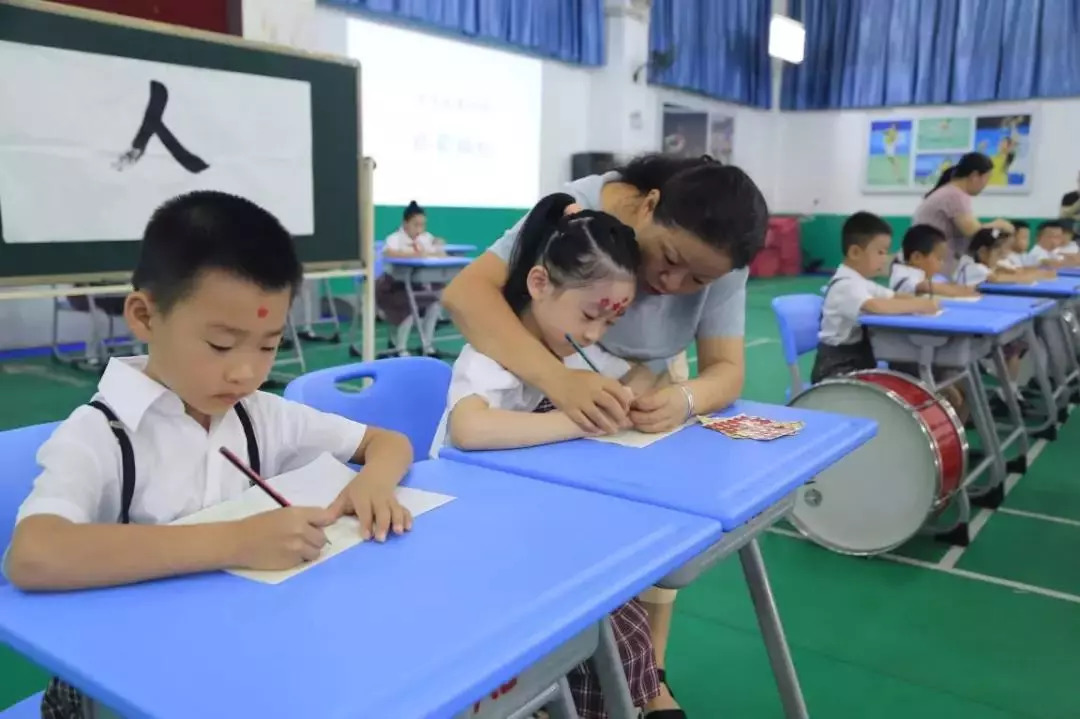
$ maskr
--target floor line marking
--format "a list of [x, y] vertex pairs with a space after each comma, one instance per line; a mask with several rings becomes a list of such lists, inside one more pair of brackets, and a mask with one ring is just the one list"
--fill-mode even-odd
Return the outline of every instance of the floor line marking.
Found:
[[1080, 520], [1054, 516], [1036, 512], [1001, 507], [998, 511], [999, 513], [1062, 524], [1073, 526], [1080, 527]]
[[[1060, 591], [1023, 583], [970, 571], [953, 567], [943, 567], [936, 563], [890, 554], [882, 554], [873, 558], [931, 570], [964, 578], [1005, 587], [1018, 591], [1047, 597], [1080, 605], [1080, 596]], [[801, 541], [810, 541], [797, 532], [774, 526], [767, 530], [771, 533], [794, 538]]]

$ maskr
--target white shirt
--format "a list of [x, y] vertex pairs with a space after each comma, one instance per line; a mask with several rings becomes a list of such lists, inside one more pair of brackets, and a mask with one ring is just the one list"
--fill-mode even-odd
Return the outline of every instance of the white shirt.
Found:
[[890, 271], [889, 286], [894, 292], [900, 292], [914, 295], [918, 293], [918, 285], [926, 280], [926, 273], [920, 269], [898, 261], [893, 263]]
[[409, 236], [402, 227], [387, 237], [384, 243], [384, 250], [389, 250], [395, 252], [410, 252], [418, 254], [430, 254], [437, 250], [434, 236], [427, 232], [423, 232], [414, 239]]
[[1080, 253], [1080, 245], [1078, 245], [1076, 241], [1070, 241], [1055, 250], [1055, 253], [1060, 256], [1065, 255], [1070, 255]]
[[[114, 411], [131, 440], [136, 467], [135, 488], [129, 517], [134, 524], [164, 524], [240, 495], [249, 485], [249, 481], [218, 452], [223, 445], [243, 459], [249, 459], [244, 431], [235, 410], [213, 419], [209, 432], [185, 412], [182, 401], [174, 392], [142, 373], [147, 358], [110, 359], [95, 396]], [[43, 469], [19, 511], [18, 519], [41, 514], [57, 515], [76, 523], [116, 523], [120, 515], [121, 455], [118, 442], [101, 411], [85, 405], [76, 409], [41, 447], [36, 458]], [[352, 458], [366, 432], [364, 425], [262, 392], [257, 392], [242, 401], [251, 418], [260, 453], [261, 475], [269, 477], [304, 466], [327, 451], [344, 463]]]
[[[437, 458], [440, 448], [451, 445], [447, 428], [448, 416], [458, 402], [470, 396], [478, 396], [485, 400], [491, 408], [510, 411], [533, 412], [544, 399], [544, 394], [538, 389], [528, 385], [489, 357], [466, 345], [462, 350], [454, 364], [446, 408], [432, 445], [431, 456]], [[620, 379], [632, 369], [630, 363], [611, 354], [598, 345], [583, 348], [585, 354], [604, 376]], [[592, 370], [577, 353], [564, 358], [564, 364], [571, 369]]]
[[957, 266], [954, 280], [957, 284], [969, 286], [976, 286], [988, 280], [991, 274], [990, 268], [983, 264], [978, 262], [969, 255], [965, 255], [960, 258]]
[[863, 276], [851, 267], [842, 264], [837, 270], [830, 281], [823, 304], [819, 341], [825, 344], [836, 346], [855, 343], [860, 340], [859, 316], [862, 306], [869, 300], [877, 298], [892, 298], [896, 293]]
[[1030, 267], [1035, 267], [1039, 265], [1038, 260], [1032, 258], [1029, 253], [1010, 252], [1005, 258], [999, 261], [998, 265], [1004, 268], [1014, 270], [1018, 270]]

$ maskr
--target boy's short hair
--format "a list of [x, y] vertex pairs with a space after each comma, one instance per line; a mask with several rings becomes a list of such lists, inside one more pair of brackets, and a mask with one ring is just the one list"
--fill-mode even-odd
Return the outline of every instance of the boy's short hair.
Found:
[[1024, 220], [1012, 220], [1011, 223], [1018, 233], [1022, 229], [1026, 229], [1030, 230], [1030, 223]]
[[938, 245], [947, 242], [946, 235], [936, 228], [926, 224], [916, 224], [909, 228], [903, 237], [902, 244], [903, 256], [906, 262], [916, 253], [924, 255], [930, 255]]
[[134, 289], [148, 292], [162, 312], [167, 312], [190, 293], [201, 273], [213, 269], [221, 270], [269, 291], [288, 289], [294, 296], [302, 282], [303, 271], [290, 234], [272, 214], [250, 201], [240, 197], [217, 191], [196, 191], [170, 199], [155, 211], [144, 232], [139, 259], [132, 278]]
[[845, 221], [842, 231], [842, 251], [846, 257], [851, 248], [855, 247], [866, 248], [875, 237], [882, 235], [892, 237], [892, 227], [880, 217], [870, 212], [861, 211], [853, 214]]
[[1064, 230], [1065, 226], [1060, 222], [1056, 220], [1048, 220], [1039, 224], [1037, 231], [1037, 236], [1041, 237], [1044, 232], [1049, 230], [1060, 229]]

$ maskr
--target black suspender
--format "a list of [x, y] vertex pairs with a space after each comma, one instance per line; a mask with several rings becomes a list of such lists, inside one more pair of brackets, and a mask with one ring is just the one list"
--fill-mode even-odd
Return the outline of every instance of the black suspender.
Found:
[[[126, 524], [130, 523], [130, 509], [133, 499], [136, 476], [135, 458], [132, 444], [123, 425], [113, 411], [101, 401], [95, 400], [88, 404], [102, 413], [107, 419], [110, 429], [116, 438], [120, 448], [122, 469], [120, 523]], [[237, 403], [234, 408], [243, 428], [246, 440], [249, 464], [256, 473], [261, 473], [261, 467], [258, 444], [250, 416], [241, 403]]]

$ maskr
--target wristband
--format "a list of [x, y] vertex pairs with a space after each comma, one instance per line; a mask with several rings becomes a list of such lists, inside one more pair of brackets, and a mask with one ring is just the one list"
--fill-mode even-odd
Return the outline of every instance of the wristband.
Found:
[[687, 406], [686, 419], [690, 419], [695, 413], [694, 404], [694, 398], [692, 392], [686, 384], [678, 384], [677, 386], [681, 389], [685, 397]]

